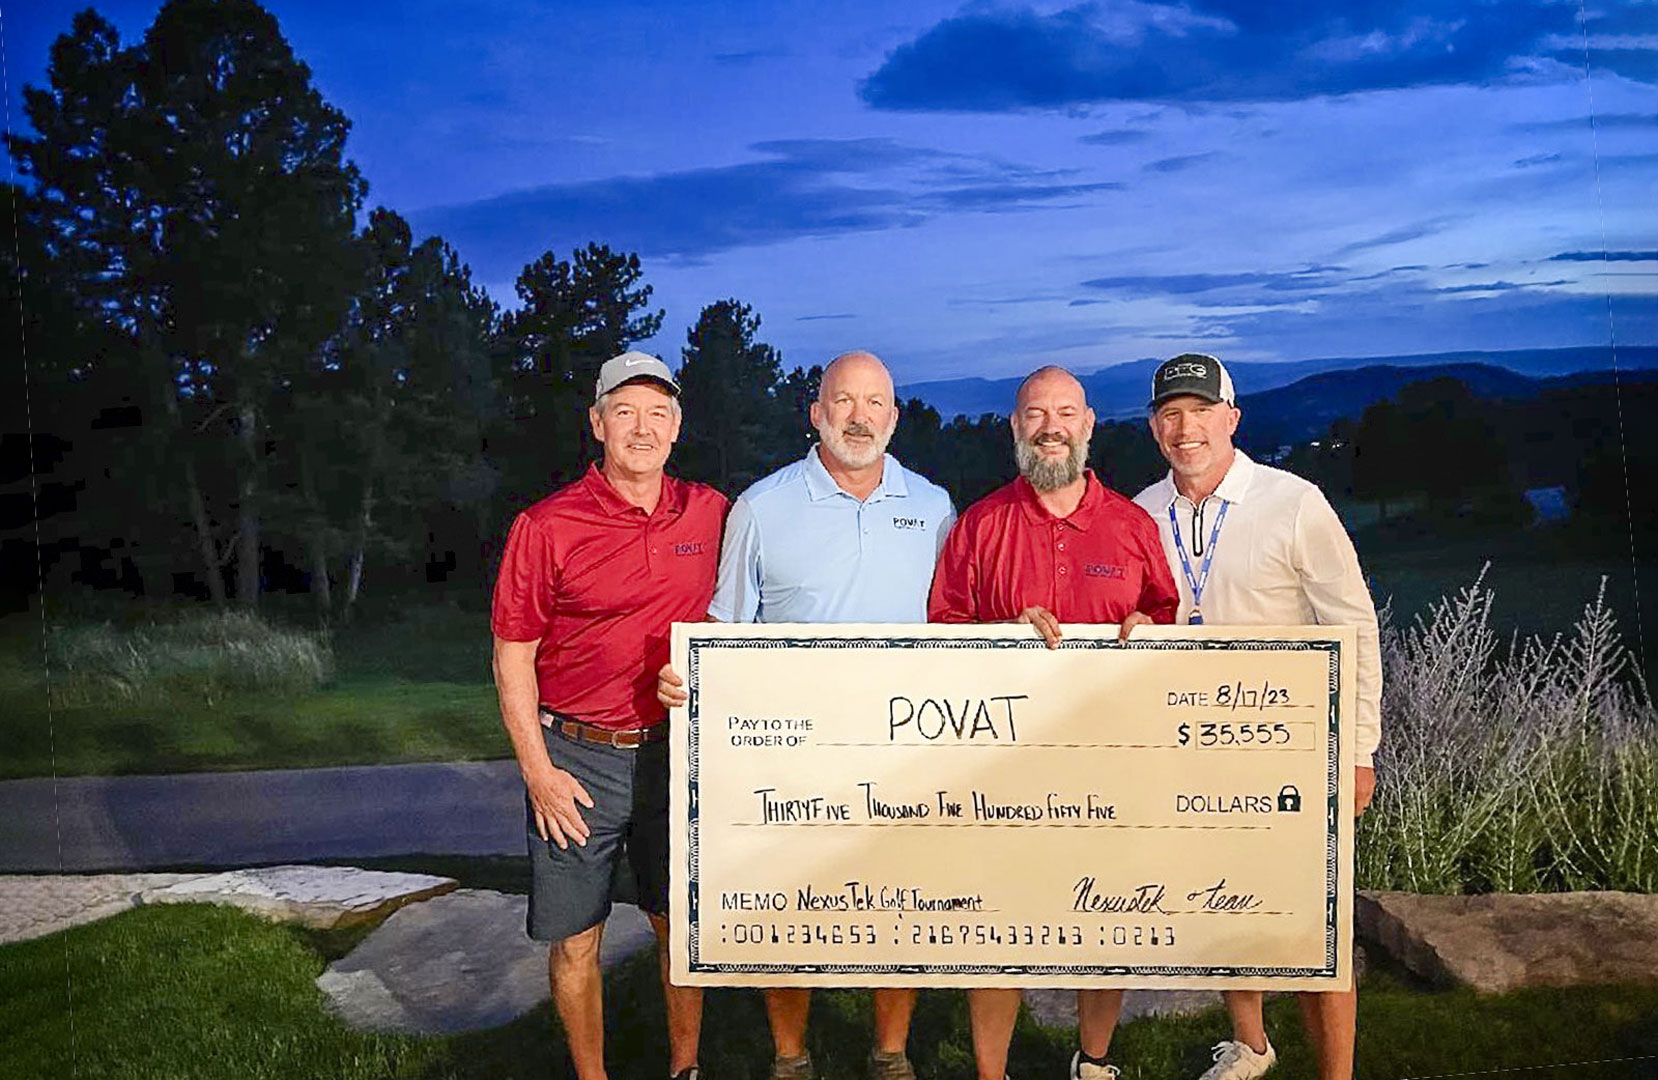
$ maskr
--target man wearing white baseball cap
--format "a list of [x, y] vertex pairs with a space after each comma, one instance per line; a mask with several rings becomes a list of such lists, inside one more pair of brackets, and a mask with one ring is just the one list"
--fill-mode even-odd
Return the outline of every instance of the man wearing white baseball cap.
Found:
[[[1358, 628], [1356, 745], [1353, 749], [1355, 811], [1362, 814], [1374, 790], [1372, 756], [1380, 741], [1381, 667], [1376, 614], [1353, 545], [1337, 515], [1316, 485], [1287, 472], [1254, 462], [1231, 444], [1241, 418], [1232, 379], [1220, 359], [1190, 352], [1166, 360], [1152, 376], [1150, 429], [1171, 471], [1134, 498], [1156, 521], [1181, 598], [1176, 624], [1253, 625], [1349, 624]], [[1253, 1080], [1274, 1065], [1277, 1056], [1265, 1034], [1260, 991], [1229, 991], [1223, 995], [1232, 1021], [1233, 1037], [1214, 1047], [1214, 1063], [1200, 1080]], [[1353, 1066], [1357, 991], [1297, 994], [1322, 1080], [1351, 1080]]]
[[681, 391], [679, 385], [665, 362], [654, 356], [635, 351], [627, 351], [606, 361], [600, 368], [595, 387], [595, 409], [602, 411], [600, 404], [605, 395], [628, 383], [641, 382], [656, 385], [677, 403]]
[[701, 990], [673, 985], [668, 976], [668, 804], [667, 711], [656, 699], [653, 674], [668, 660], [671, 623], [702, 620], [712, 597], [727, 499], [714, 489], [667, 475], [663, 470], [681, 426], [680, 388], [666, 364], [652, 356], [629, 351], [602, 364], [587, 418], [604, 454], [581, 478], [542, 499], [517, 516], [506, 542], [492, 603], [494, 670], [500, 709], [526, 788], [526, 840], [532, 875], [526, 932], [549, 945], [549, 985], [578, 1080], [601, 1080], [605, 1075], [600, 944], [613, 899], [635, 898], [656, 930], [668, 1025], [669, 1075], [678, 1080], [698, 1080]]

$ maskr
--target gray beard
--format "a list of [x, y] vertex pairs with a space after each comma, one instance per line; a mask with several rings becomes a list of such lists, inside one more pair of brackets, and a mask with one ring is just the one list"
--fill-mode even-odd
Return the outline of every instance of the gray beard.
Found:
[[1035, 444], [1015, 438], [1016, 463], [1020, 473], [1039, 492], [1049, 492], [1059, 490], [1075, 482], [1083, 475], [1089, 448], [1088, 440], [1072, 443], [1067, 457], [1055, 460], [1040, 457]]
[[852, 446], [841, 432], [835, 429], [819, 427], [817, 431], [822, 445], [821, 449], [826, 451], [845, 468], [866, 468], [882, 460], [891, 438], [890, 432], [883, 436], [877, 432], [874, 442], [860, 452]]

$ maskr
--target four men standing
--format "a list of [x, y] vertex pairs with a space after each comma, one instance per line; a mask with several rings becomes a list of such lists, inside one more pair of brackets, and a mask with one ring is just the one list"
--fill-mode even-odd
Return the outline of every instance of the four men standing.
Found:
[[[494, 601], [495, 669], [502, 714], [524, 777], [534, 882], [528, 929], [548, 941], [554, 997], [580, 1080], [604, 1077], [598, 948], [614, 875], [625, 857], [659, 938], [673, 1076], [695, 1080], [702, 997], [667, 980], [667, 781], [665, 708], [685, 702], [683, 682], [666, 662], [669, 626], [676, 621], [853, 622], [1024, 622], [1057, 648], [1061, 622], [1120, 624], [1123, 639], [1143, 623], [1352, 624], [1359, 626], [1356, 804], [1361, 813], [1374, 785], [1369, 758], [1378, 741], [1380, 673], [1375, 615], [1349, 539], [1316, 486], [1256, 463], [1230, 445], [1240, 417], [1226, 370], [1214, 357], [1186, 353], [1159, 366], [1153, 385], [1151, 428], [1171, 472], [1132, 501], [1104, 488], [1085, 466], [1095, 417], [1077, 380], [1061, 368], [1042, 368], [1021, 384], [1011, 422], [1019, 478], [970, 507], [956, 526], [948, 495], [884, 453], [898, 418], [891, 375], [875, 355], [852, 351], [829, 364], [809, 416], [821, 440], [802, 459], [755, 483], [729, 508], [717, 491], [664, 476], [663, 467], [679, 429], [678, 386], [661, 360], [629, 352], [603, 365], [590, 418], [604, 463], [519, 516], [509, 537]], [[1323, 1080], [1351, 1077], [1355, 997], [1351, 993], [1300, 995]], [[1273, 1065], [1256, 992], [1228, 993], [1234, 1031], [1203, 1080], [1249, 1080]], [[765, 995], [774, 1044], [773, 1080], [810, 1080], [815, 1074], [805, 1043], [809, 990], [771, 988]], [[968, 992], [979, 1080], [1001, 1080], [1020, 999], [1018, 990]], [[876, 990], [872, 1080], [914, 1080], [905, 1047], [915, 990]], [[1071, 1062], [1071, 1080], [1108, 1080], [1118, 1071], [1104, 1062], [1123, 992], [1084, 991], [1077, 998], [1081, 1046]]]

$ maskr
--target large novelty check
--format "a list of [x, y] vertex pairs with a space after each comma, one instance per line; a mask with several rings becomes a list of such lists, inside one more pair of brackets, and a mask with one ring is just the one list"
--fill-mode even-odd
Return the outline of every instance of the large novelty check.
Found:
[[1143, 627], [1123, 646], [1111, 627], [1069, 626], [1061, 649], [1049, 650], [1028, 626], [675, 625], [672, 662], [687, 679], [690, 703], [672, 716], [672, 973], [677, 983], [698, 985], [1230, 987], [1344, 989], [1351, 979], [1353, 630], [1343, 627]]

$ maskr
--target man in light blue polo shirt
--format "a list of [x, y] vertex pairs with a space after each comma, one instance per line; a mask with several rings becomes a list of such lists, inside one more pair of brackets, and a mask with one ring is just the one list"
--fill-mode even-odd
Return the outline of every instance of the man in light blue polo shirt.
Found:
[[[898, 420], [892, 377], [875, 354], [859, 351], [840, 355], [826, 367], [809, 417], [821, 440], [801, 459], [756, 482], [733, 503], [727, 519], [715, 592], [708, 618], [724, 622], [925, 622], [927, 598], [937, 554], [955, 517], [948, 493], [884, 453]], [[764, 991], [774, 1044], [773, 1080], [809, 1080], [815, 1075], [805, 1043], [810, 990], [802, 988], [774, 988]], [[875, 1043], [870, 1062], [871, 1080], [915, 1080], [905, 1049], [916, 990], [877, 988], [874, 992]], [[671, 708], [687, 700], [680, 679], [668, 668], [662, 669], [658, 697]]]
[[811, 407], [811, 419], [822, 440], [801, 459], [754, 483], [733, 504], [727, 518], [716, 589], [708, 614], [721, 622], [925, 622], [927, 594], [937, 553], [954, 517], [948, 494], [884, 453], [897, 419], [890, 376], [879, 360], [869, 353], [849, 353], [833, 361], [822, 377], [820, 397]]

